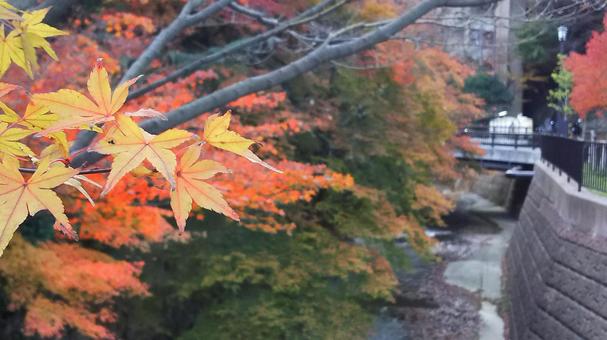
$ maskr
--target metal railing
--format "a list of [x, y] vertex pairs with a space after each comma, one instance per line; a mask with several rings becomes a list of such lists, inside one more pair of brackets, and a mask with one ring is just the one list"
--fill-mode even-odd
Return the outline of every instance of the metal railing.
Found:
[[465, 129], [461, 133], [477, 140], [482, 145], [486, 145], [491, 147], [502, 146], [517, 148], [522, 147], [541, 148], [541, 158], [551, 164], [554, 170], [558, 170], [560, 174], [565, 173], [568, 181], [573, 180], [577, 183], [579, 191], [582, 187], [607, 193], [607, 142], [593, 142], [573, 139], [561, 136], [535, 133], [524, 131], [502, 131], [505, 129], [473, 126]]
[[548, 135], [540, 135], [540, 141], [541, 157], [552, 165], [554, 171], [558, 169], [559, 174], [566, 173], [568, 182], [572, 179], [578, 184], [578, 191], [583, 184], [584, 150], [585, 142], [560, 136]]
[[607, 192], [607, 143], [577, 140], [564, 137], [548, 135], [541, 135], [541, 150], [542, 158], [551, 164], [554, 170], [558, 170], [560, 174], [565, 173], [568, 181], [572, 178], [577, 184], [580, 191], [582, 186], [596, 191]]
[[503, 133], [501, 129], [467, 128], [463, 130], [463, 134], [475, 139], [482, 145], [487, 145], [491, 147], [500, 146], [505, 146], [517, 148], [522, 147], [527, 147], [534, 148], [539, 147], [539, 135], [537, 134], [521, 130], [516, 132], [508, 132], [505, 128]]
[[586, 142], [584, 149], [584, 162], [582, 171], [583, 173], [583, 186], [592, 189], [603, 192], [607, 192], [607, 143], [595, 142]]

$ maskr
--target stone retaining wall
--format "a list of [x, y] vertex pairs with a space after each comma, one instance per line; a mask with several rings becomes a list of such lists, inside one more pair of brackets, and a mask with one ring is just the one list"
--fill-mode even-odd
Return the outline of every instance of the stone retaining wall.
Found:
[[507, 252], [505, 265], [509, 302], [509, 335], [511, 339], [544, 339], [549, 340], [572, 339], [607, 339], [607, 197], [584, 191], [577, 193], [577, 187], [544, 164], [536, 164], [534, 177]]

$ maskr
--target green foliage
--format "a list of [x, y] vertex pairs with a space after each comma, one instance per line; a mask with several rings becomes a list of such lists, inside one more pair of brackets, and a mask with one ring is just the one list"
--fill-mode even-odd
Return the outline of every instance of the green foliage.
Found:
[[55, 232], [53, 228], [54, 218], [50, 213], [44, 211], [38, 213], [34, 216], [26, 221], [21, 227], [20, 233], [24, 238], [33, 243], [43, 241], [53, 240], [55, 236]]
[[464, 91], [468, 93], [472, 93], [478, 96], [484, 100], [486, 104], [486, 108], [495, 108], [499, 110], [509, 105], [513, 98], [513, 96], [507, 88], [496, 76], [488, 74], [484, 72], [477, 72], [476, 74], [467, 78], [464, 85]]
[[326, 164], [335, 171], [351, 174], [359, 185], [375, 188], [385, 193], [387, 197], [398, 213], [409, 213], [413, 197], [412, 180], [416, 174], [397, 153], [390, 153], [383, 155], [368, 155], [360, 154], [355, 157], [346, 157], [346, 151], [332, 148], [329, 142], [330, 136], [318, 131], [312, 132], [305, 132], [291, 136], [290, 142], [295, 148], [293, 158], [299, 161], [305, 162]]
[[563, 65], [565, 59], [565, 55], [559, 55], [559, 58], [557, 68], [552, 72], [551, 77], [557, 86], [556, 88], [550, 90], [547, 98], [548, 106], [558, 111], [563, 113], [567, 116], [573, 115], [575, 113], [569, 102], [569, 97], [570, 99], [573, 83], [573, 76], [571, 72], [566, 69]]
[[341, 109], [338, 116], [338, 128], [341, 134], [347, 136], [347, 145], [344, 145], [344, 149], [348, 149], [348, 157], [354, 157], [376, 153], [389, 141], [383, 134], [387, 125], [386, 114], [393, 111], [395, 107], [399, 107], [400, 95], [400, 89], [390, 77], [387, 71], [381, 70], [371, 75], [352, 70], [338, 69], [331, 84], [331, 93]]
[[[187, 225], [197, 237], [186, 243], [171, 243], [167, 249], [155, 248], [146, 260], [143, 277], [151, 286], [153, 297], [130, 301], [126, 311], [135, 320], [146, 319], [131, 324], [128, 332], [144, 339], [166, 333], [168, 338], [197, 339], [331, 339], [364, 338], [374, 314], [376, 302], [389, 300], [394, 283], [392, 276], [376, 268], [377, 254], [364, 245], [344, 242], [358, 237], [370, 237], [379, 232], [379, 227], [374, 219], [371, 203], [349, 192], [336, 192], [328, 190], [321, 193], [310, 203], [300, 203], [286, 207], [287, 218], [299, 226], [292, 235], [280, 234], [272, 235], [264, 232], [252, 231], [231, 223], [216, 215], [207, 216], [202, 223]], [[394, 263], [406, 263], [403, 259], [393, 255]]]
[[518, 40], [517, 50], [522, 59], [524, 64], [529, 65], [535, 65], [539, 67], [543, 65], [553, 65], [555, 61], [555, 56], [558, 49], [558, 41], [556, 37], [556, 26], [551, 23], [538, 21], [524, 23], [521, 27], [517, 29], [516, 33]]

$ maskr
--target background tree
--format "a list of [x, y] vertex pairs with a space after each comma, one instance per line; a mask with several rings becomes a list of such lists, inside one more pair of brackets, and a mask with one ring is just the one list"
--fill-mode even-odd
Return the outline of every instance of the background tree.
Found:
[[548, 98], [548, 106], [564, 114], [565, 118], [571, 116], [575, 113], [571, 107], [569, 101], [569, 97], [571, 96], [572, 84], [572, 73], [564, 68], [565, 56], [561, 55], [560, 54], [557, 68], [551, 75], [553, 81], [557, 84], [556, 88], [549, 91]]
[[[565, 61], [564, 65], [573, 74], [573, 87], [571, 95], [571, 105], [575, 111], [579, 113], [581, 117], [585, 117], [589, 112], [595, 111], [600, 114], [605, 109], [607, 102], [605, 91], [607, 89], [604, 77], [602, 76], [604, 72], [601, 68], [605, 60], [605, 43], [607, 40], [607, 33], [603, 32], [593, 32], [591, 39], [587, 42], [585, 54], [576, 53], [572, 53], [569, 58]], [[607, 19], [604, 19], [603, 25], [607, 28]]]

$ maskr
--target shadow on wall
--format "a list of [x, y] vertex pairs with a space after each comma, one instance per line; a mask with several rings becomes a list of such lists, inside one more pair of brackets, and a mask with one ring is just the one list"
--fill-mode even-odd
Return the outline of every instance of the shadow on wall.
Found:
[[484, 198], [489, 200], [497, 205], [504, 207], [514, 216], [518, 217], [525, 200], [531, 181], [531, 179], [525, 178], [510, 178], [506, 177], [504, 172], [498, 171], [490, 171], [486, 170], [481, 173], [471, 186], [470, 191], [479, 195]]

